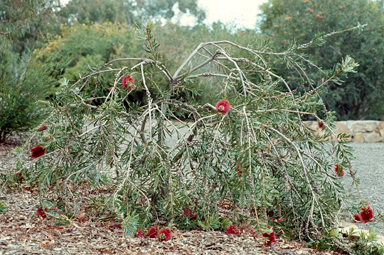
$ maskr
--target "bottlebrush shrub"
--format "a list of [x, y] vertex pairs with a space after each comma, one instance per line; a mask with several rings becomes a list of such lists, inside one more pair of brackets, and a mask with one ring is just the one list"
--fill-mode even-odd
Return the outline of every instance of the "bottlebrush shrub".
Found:
[[[315, 92], [323, 84], [313, 84], [311, 80], [301, 81], [303, 86], [308, 86], [305, 95], [291, 89], [284, 77], [277, 76], [269, 68], [268, 57], [272, 55], [284, 56], [290, 66], [294, 62], [298, 71], [305, 70], [307, 64], [313, 65], [300, 51], [311, 44], [275, 54], [264, 44], [254, 48], [246, 47], [227, 41], [201, 43], [174, 73], [163, 65], [155, 51], [158, 45], [150, 35], [151, 30], [147, 27], [144, 34], [149, 34], [146, 43], [148, 51], [153, 54], [153, 58], [126, 58], [113, 60], [71, 85], [64, 80], [54, 102], [50, 106], [51, 115], [44, 122], [49, 128], [46, 135], [36, 131], [33, 135], [40, 139], [39, 143], [47, 152], [43, 157], [25, 163], [30, 183], [38, 186], [44, 199], [44, 192], [52, 183], [56, 183], [56, 200], [67, 213], [74, 213], [81, 204], [87, 203], [100, 214], [113, 215], [123, 221], [122, 225], [126, 232], [134, 235], [139, 227], [143, 229], [157, 221], [182, 223], [194, 221], [196, 227], [204, 229], [220, 229], [220, 220], [226, 217], [235, 225], [247, 219], [262, 234], [269, 224], [279, 224], [275, 229], [282, 228], [293, 236], [310, 239], [317, 236], [336, 222], [341, 205], [352, 205], [333, 169], [335, 161], [347, 166], [351, 155], [350, 148], [342, 142], [328, 142], [327, 138], [332, 134], [332, 114], [325, 111], [323, 105]], [[177, 91], [190, 89], [189, 85], [197, 79], [209, 79], [217, 91], [217, 97], [210, 103], [203, 105], [174, 96]], [[102, 99], [99, 107], [90, 104], [94, 98], [83, 90], [97, 86], [95, 80], [100, 72], [111, 72], [115, 78], [112, 88]], [[127, 90], [121, 86], [123, 77], [128, 75], [135, 76], [135, 87], [146, 90], [146, 105], [137, 105], [127, 99], [132, 90]], [[337, 64], [332, 72], [325, 72], [327, 80], [338, 79], [353, 71], [357, 64], [347, 55], [341, 63]], [[313, 136], [313, 131], [302, 124], [303, 115], [309, 115], [324, 123], [322, 135]], [[285, 219], [279, 223], [268, 221], [267, 212], [275, 209]], [[230, 110], [225, 113], [217, 111], [215, 105], [224, 98], [230, 105]], [[227, 214], [219, 216], [220, 205], [224, 200], [229, 207]], [[185, 116], [190, 116], [191, 122], [178, 119], [174, 112], [176, 108]], [[124, 68], [110, 68], [115, 62], [126, 63]], [[289, 93], [280, 92], [278, 85], [284, 85]], [[236, 165], [245, 166], [239, 177]], [[165, 77], [168, 83], [158, 83]], [[340, 141], [346, 136], [338, 136]]]

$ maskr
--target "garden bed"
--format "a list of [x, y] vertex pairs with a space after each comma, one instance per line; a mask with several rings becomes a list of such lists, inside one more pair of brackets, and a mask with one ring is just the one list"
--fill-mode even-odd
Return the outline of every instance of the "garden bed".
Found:
[[[172, 239], [165, 242], [160, 242], [156, 239], [144, 238], [133, 238], [124, 236], [123, 232], [115, 222], [95, 221], [70, 220], [64, 216], [60, 219], [52, 217], [48, 211], [46, 220], [36, 216], [36, 212], [40, 205], [37, 190], [22, 185], [16, 189], [4, 189], [5, 193], [0, 195], [0, 199], [8, 208], [0, 214], [0, 254], [125, 254], [275, 254], [270, 247], [264, 247], [262, 237], [253, 238], [248, 230], [244, 228], [240, 236], [228, 235], [223, 232], [214, 231], [208, 232], [194, 230], [186, 231], [172, 228]], [[304, 242], [289, 241], [278, 238], [276, 245], [277, 251], [289, 251], [294, 254], [339, 254], [334, 252], [317, 251], [308, 247]], [[1, 173], [13, 167], [16, 158], [11, 151], [14, 146], [21, 144], [12, 139], [12, 143], [0, 146]]]

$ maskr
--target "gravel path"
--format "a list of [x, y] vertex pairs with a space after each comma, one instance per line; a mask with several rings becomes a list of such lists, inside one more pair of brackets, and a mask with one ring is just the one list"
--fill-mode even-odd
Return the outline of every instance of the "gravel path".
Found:
[[[360, 184], [359, 186], [363, 199], [369, 202], [376, 216], [380, 212], [384, 212], [384, 143], [351, 143], [349, 144], [354, 150], [353, 154], [357, 159], [352, 161], [352, 166], [354, 170], [357, 170], [356, 177], [360, 179]], [[384, 222], [376, 222], [364, 224], [358, 224], [358, 227], [364, 229], [368, 230], [372, 227], [376, 228], [378, 234], [384, 235]], [[350, 185], [351, 181], [350, 176], [345, 179], [345, 185]]]

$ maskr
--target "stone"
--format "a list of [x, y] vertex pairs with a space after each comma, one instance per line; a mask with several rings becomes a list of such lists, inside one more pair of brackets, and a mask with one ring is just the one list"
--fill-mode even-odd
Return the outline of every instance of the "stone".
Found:
[[355, 121], [354, 125], [353, 126], [353, 130], [352, 132], [356, 134], [357, 133], [362, 133], [371, 132], [375, 131], [378, 126], [380, 122], [378, 121]]
[[369, 142], [372, 143], [381, 142], [383, 139], [383, 137], [379, 135], [381, 134], [374, 132], [370, 132], [372, 133], [366, 133], [364, 134], [364, 138], [365, 142]]
[[[336, 127], [334, 131], [337, 134], [335, 135], [342, 133], [346, 133], [344, 134], [351, 136], [345, 140], [348, 142], [352, 141], [352, 133], [348, 128], [345, 122], [335, 122]], [[330, 138], [333, 139], [335, 138]]]
[[364, 134], [362, 133], [356, 133], [354, 136], [354, 142], [363, 142], [365, 141], [364, 136]]
[[380, 122], [380, 123], [377, 128], [378, 131], [382, 138], [384, 139], [384, 122]]
[[347, 127], [352, 133], [353, 136], [354, 134], [353, 130], [353, 126], [355, 122], [356, 121], [349, 120], [347, 121], [343, 122], [345, 121], [342, 122], [345, 123]]

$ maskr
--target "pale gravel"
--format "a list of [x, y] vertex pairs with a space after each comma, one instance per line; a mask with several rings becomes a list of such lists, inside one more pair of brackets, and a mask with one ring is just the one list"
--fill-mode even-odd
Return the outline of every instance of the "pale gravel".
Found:
[[[379, 215], [379, 212], [384, 212], [384, 143], [348, 143], [354, 150], [353, 155], [357, 158], [352, 161], [352, 168], [357, 171], [356, 176], [360, 181], [359, 187], [363, 200], [369, 202], [373, 210], [375, 215]], [[382, 219], [377, 218], [374, 222], [365, 224], [358, 224], [358, 227], [364, 229], [369, 230], [372, 226], [376, 229], [378, 234], [384, 235], [384, 223]], [[351, 178], [346, 175], [344, 180], [344, 184], [349, 187], [351, 183]]]

